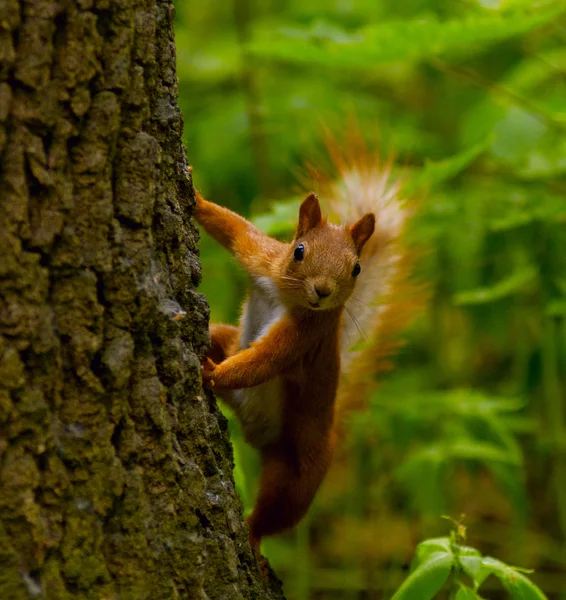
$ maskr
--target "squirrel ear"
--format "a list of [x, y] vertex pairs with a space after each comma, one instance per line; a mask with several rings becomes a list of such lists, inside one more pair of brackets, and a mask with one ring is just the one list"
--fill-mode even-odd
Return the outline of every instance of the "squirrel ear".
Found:
[[367, 213], [357, 222], [350, 229], [352, 237], [358, 253], [359, 255], [365, 244], [373, 234], [375, 227], [375, 217], [373, 213]]
[[295, 238], [297, 238], [303, 235], [321, 223], [322, 217], [320, 206], [317, 195], [311, 191], [302, 203], [300, 207], [298, 225]]

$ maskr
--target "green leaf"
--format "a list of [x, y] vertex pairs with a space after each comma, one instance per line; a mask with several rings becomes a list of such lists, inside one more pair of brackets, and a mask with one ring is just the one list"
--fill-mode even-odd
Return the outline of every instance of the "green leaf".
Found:
[[490, 464], [494, 462], [515, 465], [521, 465], [521, 457], [506, 448], [490, 442], [465, 438], [461, 438], [443, 443], [429, 444], [412, 452], [397, 471], [398, 476], [403, 480], [409, 480], [415, 477], [420, 473], [426, 474], [431, 465], [444, 464], [451, 460], [472, 460]]
[[520, 572], [515, 571], [504, 583], [513, 598], [519, 600], [548, 600], [545, 594], [533, 582]]
[[319, 21], [309, 28], [287, 28], [276, 30], [270, 27], [257, 32], [247, 48], [253, 53], [262, 57], [294, 63], [316, 64], [337, 68], [372, 68], [381, 63], [426, 59], [498, 42], [527, 32], [556, 18], [563, 10], [562, 5], [533, 14], [525, 11], [487, 16], [474, 15], [466, 19], [441, 22], [436, 20], [392, 21], [362, 28], [354, 33], [343, 31]]
[[[528, 195], [524, 192], [518, 192], [524, 196], [515, 204], [506, 204], [502, 198], [498, 203], [498, 207], [500, 214], [490, 219], [488, 227], [493, 231], [503, 231], [524, 226], [534, 221], [539, 221], [552, 223], [561, 222], [566, 218], [566, 207], [563, 196], [543, 193], [539, 193]], [[511, 192], [517, 198], [516, 188]]]
[[445, 552], [435, 552], [427, 557], [427, 559], [416, 568], [403, 583], [391, 600], [431, 600], [442, 587], [446, 581], [450, 573], [453, 563], [453, 554]]
[[460, 556], [459, 560], [463, 570], [473, 581], [476, 589], [480, 586], [491, 573], [491, 569], [483, 564], [483, 558], [480, 556]]
[[516, 465], [521, 465], [520, 457], [517, 457], [515, 453], [511, 452], [507, 449], [491, 442], [486, 442], [472, 439], [468, 440], [464, 440], [448, 444], [447, 449], [447, 454], [455, 458], [463, 460], [478, 460], [486, 463], [499, 462]]
[[459, 583], [460, 587], [455, 597], [455, 600], [482, 600], [481, 596], [480, 596], [472, 589], [468, 587], [461, 583]]
[[465, 546], [459, 545], [457, 546], [458, 550], [458, 553], [460, 557], [481, 557], [481, 554], [477, 549], [470, 546]]
[[418, 545], [415, 557], [415, 564], [420, 564], [426, 561], [427, 558], [436, 553], [440, 552], [451, 553], [451, 543], [449, 537], [442, 537], [438, 538], [432, 538], [425, 540]]
[[532, 284], [538, 276], [537, 270], [533, 267], [526, 267], [517, 271], [508, 277], [489, 287], [485, 287], [458, 293], [454, 297], [455, 304], [459, 305], [484, 304], [498, 300], [523, 290]]
[[413, 179], [409, 181], [405, 188], [409, 193], [419, 188], [431, 186], [450, 179], [455, 176], [467, 167], [471, 162], [485, 151], [492, 141], [490, 137], [490, 139], [475, 145], [462, 152], [440, 161], [428, 161], [420, 172]]
[[520, 571], [530, 572], [530, 570], [525, 570], [510, 566], [492, 557], [484, 557], [483, 562], [484, 566], [492, 571], [490, 572], [500, 579], [510, 593], [512, 598], [519, 600], [548, 600], [542, 591]]

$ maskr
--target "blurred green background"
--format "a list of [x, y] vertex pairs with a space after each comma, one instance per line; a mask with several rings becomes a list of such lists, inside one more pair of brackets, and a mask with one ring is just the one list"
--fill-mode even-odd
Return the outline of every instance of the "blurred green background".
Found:
[[[366, 414], [352, 416], [348, 437], [307, 519], [295, 532], [266, 541], [263, 550], [284, 582], [288, 599], [388, 599], [405, 576], [416, 544], [428, 536], [445, 535], [450, 525], [440, 516], [465, 514], [470, 544], [509, 563], [537, 569], [532, 577], [551, 599], [566, 599], [566, 21], [563, 2], [388, 0], [187, 0], [177, 3], [177, 57], [186, 146], [196, 185], [211, 199], [250, 217], [261, 215], [260, 224], [268, 230], [285, 231], [289, 215], [285, 202], [296, 198], [301, 168], [321, 155], [321, 123], [340, 133], [352, 113], [371, 143], [396, 156], [396, 172], [421, 206], [410, 232], [412, 241], [424, 249], [415, 276], [429, 285], [430, 299], [426, 312], [407, 333], [394, 370], [370, 399]], [[236, 322], [246, 286], [245, 276], [225, 252], [205, 237], [200, 245], [204, 276], [202, 290], [209, 297], [212, 321]], [[236, 480], [247, 510], [252, 507], [259, 464], [231, 421], [236, 461]], [[485, 598], [504, 598], [495, 581], [486, 584]]]

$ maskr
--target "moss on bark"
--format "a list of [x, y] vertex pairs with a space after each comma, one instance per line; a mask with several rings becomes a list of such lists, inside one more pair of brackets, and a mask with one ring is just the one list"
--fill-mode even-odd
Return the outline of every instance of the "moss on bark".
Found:
[[198, 357], [207, 342], [208, 306], [195, 289], [201, 277], [197, 250], [198, 234], [190, 219], [194, 195], [181, 142], [182, 120], [177, 103], [172, 4], [161, 0], [5, 0], [0, 9], [0, 333], [0, 598], [236, 599], [283, 597], [276, 585], [268, 590], [252, 558], [232, 475], [232, 457], [225, 422], [212, 399], [202, 394]]

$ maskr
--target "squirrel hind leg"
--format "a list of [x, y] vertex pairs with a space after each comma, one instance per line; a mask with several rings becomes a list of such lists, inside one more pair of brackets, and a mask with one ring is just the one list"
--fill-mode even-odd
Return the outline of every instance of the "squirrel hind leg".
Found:
[[[206, 354], [206, 358], [210, 359], [216, 364], [220, 363], [237, 352], [239, 343], [240, 331], [237, 327], [225, 324], [211, 324], [209, 329], [211, 341], [210, 346]], [[234, 407], [235, 403], [233, 390], [226, 390], [218, 389], [215, 394], [222, 398], [229, 406]]]
[[258, 568], [262, 575], [266, 580], [269, 583], [273, 576], [273, 574], [269, 562], [267, 558], [261, 555], [260, 546], [261, 542], [261, 538], [253, 535], [251, 527], [249, 529], [249, 543], [253, 553], [258, 565]]
[[238, 328], [234, 326], [225, 324], [210, 324], [210, 331], [211, 344], [207, 354], [208, 358], [212, 359], [216, 364], [220, 363], [237, 351], [240, 332]]
[[260, 561], [261, 557], [260, 548], [261, 542], [261, 538], [254, 535], [250, 526], [249, 531], [249, 543], [255, 557], [258, 562]]

